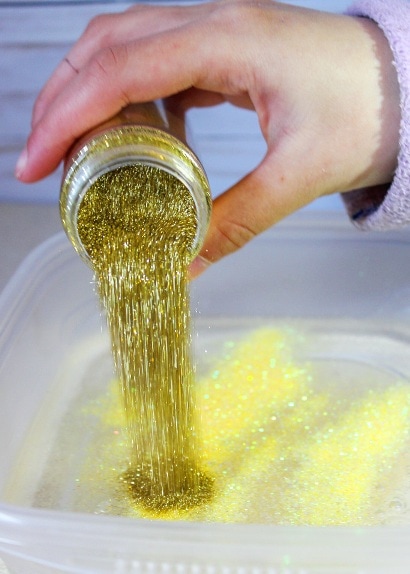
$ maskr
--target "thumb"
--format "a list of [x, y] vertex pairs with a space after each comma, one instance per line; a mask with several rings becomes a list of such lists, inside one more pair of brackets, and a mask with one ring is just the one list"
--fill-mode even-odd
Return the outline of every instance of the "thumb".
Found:
[[197, 277], [212, 264], [242, 247], [254, 237], [294, 211], [310, 201], [298, 192], [299, 187], [293, 175], [284, 172], [283, 163], [281, 167], [269, 154], [258, 167], [214, 200], [213, 209], [209, 229], [202, 247], [198, 255], [191, 264], [189, 271], [191, 279]]

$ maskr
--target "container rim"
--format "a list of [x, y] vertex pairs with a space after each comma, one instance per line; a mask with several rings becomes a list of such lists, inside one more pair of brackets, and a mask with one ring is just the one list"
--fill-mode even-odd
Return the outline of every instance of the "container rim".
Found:
[[[170, 522], [66, 512], [19, 507], [0, 503], [0, 551], [12, 556], [18, 556], [39, 563], [47, 560], [47, 549], [51, 547], [67, 550], [80, 548], [92, 552], [107, 553], [110, 561], [114, 552], [120, 552], [126, 564], [131, 558], [154, 567], [169, 563], [175, 564], [175, 556], [182, 556], [181, 543], [188, 556], [182, 560], [185, 566], [218, 564], [233, 566], [232, 572], [244, 572], [244, 566], [265, 567], [288, 564], [290, 569], [285, 572], [309, 574], [309, 568], [343, 565], [341, 572], [353, 572], [345, 568], [367, 568], [354, 573], [373, 572], [372, 567], [377, 568], [376, 572], [385, 572], [387, 568], [393, 568], [397, 574], [408, 571], [399, 569], [410, 561], [409, 539], [410, 526], [325, 527], [283, 525], [205, 523], [181, 521]], [[67, 572], [96, 572], [74, 567]], [[160, 547], [160, 559], [153, 554]], [[37, 539], [33, 543], [33, 531]], [[58, 566], [57, 562], [46, 562]], [[117, 557], [112, 564], [117, 564]]]

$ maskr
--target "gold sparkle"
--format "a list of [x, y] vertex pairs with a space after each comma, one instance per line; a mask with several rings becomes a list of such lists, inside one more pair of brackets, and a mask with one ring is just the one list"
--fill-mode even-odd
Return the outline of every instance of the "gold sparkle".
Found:
[[198, 223], [194, 201], [187, 189], [178, 179], [163, 170], [145, 165], [136, 164], [119, 168], [103, 175], [87, 190], [78, 212], [78, 229], [81, 240], [90, 257], [97, 276], [100, 297], [107, 314], [114, 359], [120, 382], [130, 445], [130, 466], [121, 479], [135, 502], [152, 511], [161, 512], [169, 508], [195, 506], [211, 496], [213, 482], [202, 472], [198, 453], [190, 334], [190, 315], [187, 272]]

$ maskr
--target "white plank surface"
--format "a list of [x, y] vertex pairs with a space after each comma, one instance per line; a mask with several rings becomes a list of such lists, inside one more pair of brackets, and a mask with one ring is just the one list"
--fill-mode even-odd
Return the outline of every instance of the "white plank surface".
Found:
[[[66, 4], [55, 1], [49, 4], [35, 6], [33, 2], [0, 1], [0, 201], [21, 201], [55, 203], [58, 199], [60, 180], [60, 172], [39, 183], [27, 186], [16, 181], [13, 174], [15, 162], [29, 130], [32, 105], [38, 92], [52, 71], [93, 16], [102, 12], [120, 11], [126, 8], [127, 4], [118, 3], [94, 4]], [[227, 105], [210, 111], [196, 111], [191, 114], [190, 123], [196, 150], [204, 163], [215, 196], [256, 165], [263, 157], [265, 145], [259, 131], [255, 113], [237, 110]], [[289, 3], [333, 11], [343, 11], [349, 3], [344, 0], [290, 0]], [[319, 207], [340, 209], [339, 198], [327, 198], [318, 203]]]
[[125, 4], [75, 5], [21, 6], [17, 1], [14, 6], [0, 6], [0, 201], [57, 202], [61, 175], [58, 173], [37, 184], [27, 186], [16, 181], [13, 174], [15, 163], [30, 127], [31, 109], [37, 93], [58, 63], [64, 56], [92, 16], [102, 12], [125, 9]]

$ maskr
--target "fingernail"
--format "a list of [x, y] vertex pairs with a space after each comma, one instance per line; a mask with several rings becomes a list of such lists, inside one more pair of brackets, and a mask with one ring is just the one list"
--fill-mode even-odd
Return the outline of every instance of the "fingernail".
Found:
[[17, 161], [15, 169], [15, 175], [17, 179], [20, 179], [24, 172], [27, 164], [28, 158], [27, 148], [25, 147], [21, 153]]
[[189, 275], [190, 279], [193, 279], [197, 277], [205, 271], [211, 264], [208, 260], [201, 256], [197, 256], [192, 262], [189, 267]]

